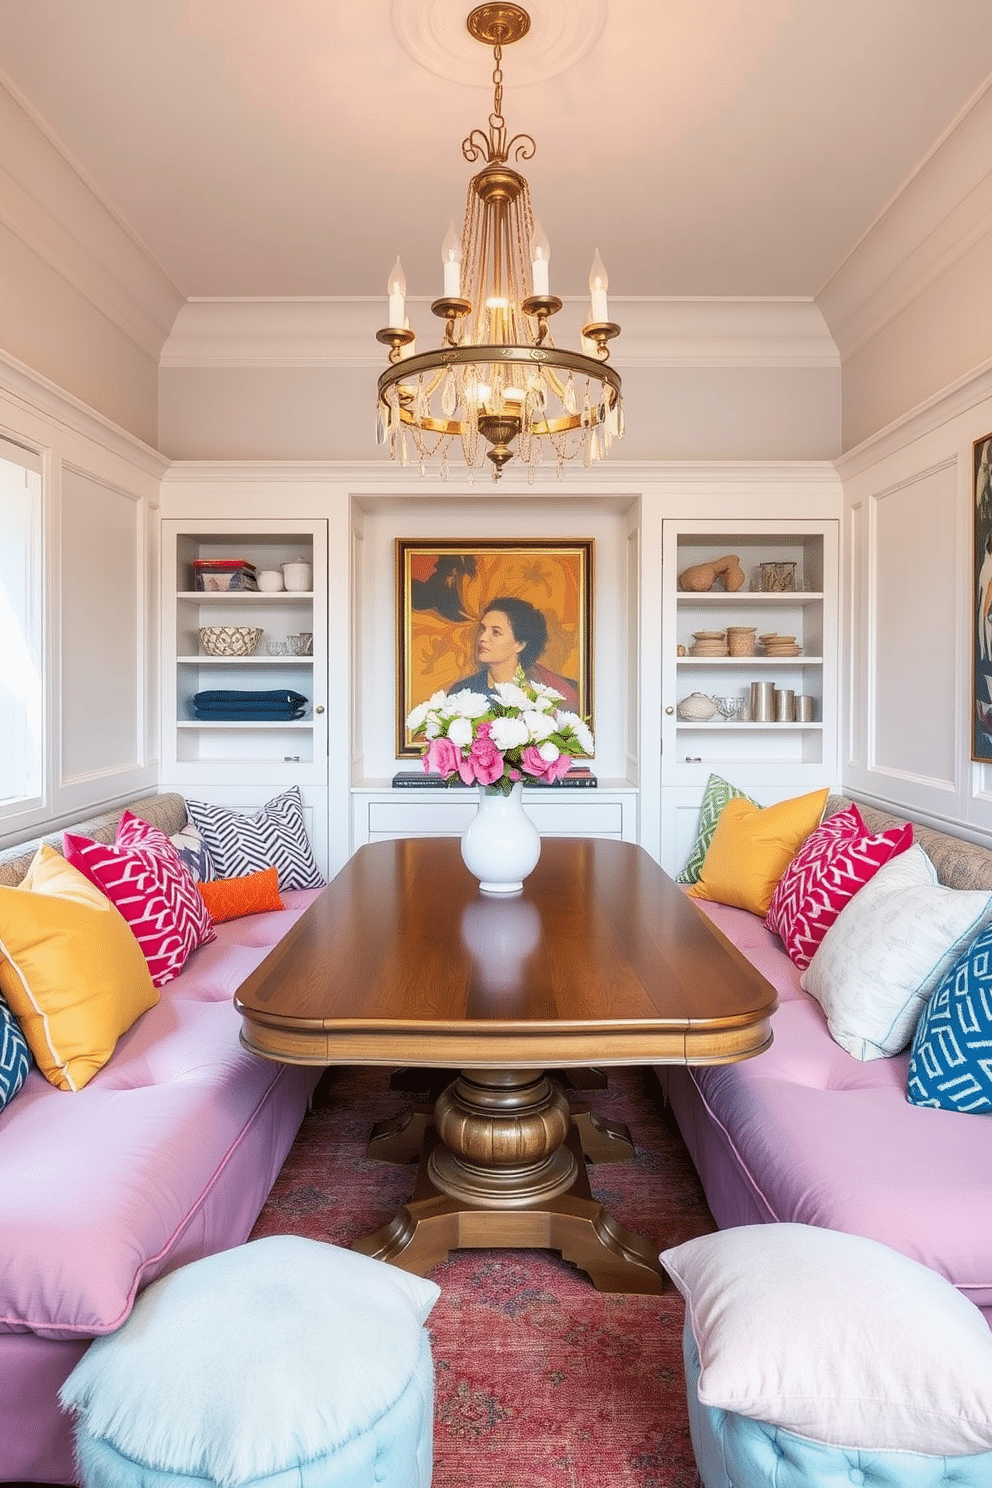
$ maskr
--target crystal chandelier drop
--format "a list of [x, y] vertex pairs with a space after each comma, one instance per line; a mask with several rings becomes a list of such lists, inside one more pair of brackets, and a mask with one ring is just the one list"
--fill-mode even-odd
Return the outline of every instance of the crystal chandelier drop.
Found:
[[406, 282], [398, 258], [389, 279], [389, 324], [376, 338], [390, 348], [389, 364], [378, 380], [377, 443], [388, 445], [393, 459], [404, 466], [413, 456], [424, 473], [424, 460], [438, 456], [445, 476], [449, 450], [459, 451], [470, 469], [490, 460], [494, 481], [515, 455], [531, 468], [554, 459], [561, 474], [565, 463], [581, 458], [586, 468], [605, 454], [623, 431], [621, 379], [609, 362], [609, 342], [621, 329], [607, 317], [607, 277], [597, 250], [589, 280], [591, 298], [580, 351], [557, 349], [550, 331], [549, 319], [562, 308], [562, 301], [549, 292], [550, 244], [534, 218], [527, 180], [507, 162], [532, 159], [537, 146], [528, 134], [509, 138], [502, 114], [502, 48], [525, 35], [531, 23], [527, 12], [514, 3], [484, 3], [466, 18], [470, 35], [493, 49], [494, 101], [487, 134], [476, 128], [461, 144], [466, 160], [487, 162], [470, 181], [461, 238], [451, 225], [442, 247], [444, 293], [430, 308], [444, 323], [443, 341], [437, 349], [418, 353], [405, 313]]

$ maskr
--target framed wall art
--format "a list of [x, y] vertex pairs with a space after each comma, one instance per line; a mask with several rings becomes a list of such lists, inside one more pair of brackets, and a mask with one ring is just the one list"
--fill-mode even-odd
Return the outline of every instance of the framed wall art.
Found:
[[529, 679], [558, 688], [566, 700], [562, 705], [592, 723], [592, 623], [594, 540], [546, 539], [396, 540], [397, 636], [397, 756], [420, 755], [422, 744], [410, 738], [404, 722], [412, 709], [438, 692], [464, 687], [484, 692], [496, 681], [512, 680], [519, 665]]
[[974, 557], [973, 697], [972, 717], [972, 760], [992, 763], [992, 433], [974, 442], [973, 449]]

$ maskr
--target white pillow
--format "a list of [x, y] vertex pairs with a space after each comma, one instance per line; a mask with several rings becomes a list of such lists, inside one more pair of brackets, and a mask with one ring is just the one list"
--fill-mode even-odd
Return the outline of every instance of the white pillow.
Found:
[[938, 1273], [874, 1240], [810, 1226], [775, 1223], [735, 1228], [704, 1236], [663, 1252], [660, 1258], [686, 1301], [688, 1318], [701, 1358], [698, 1397], [703, 1404], [782, 1427], [812, 1440], [856, 1450], [911, 1451], [937, 1456], [972, 1454], [992, 1448], [992, 1332], [979, 1309]]
[[822, 1005], [833, 1040], [859, 1060], [867, 1061], [896, 1054], [910, 1043], [923, 1007], [949, 967], [992, 918], [992, 892], [948, 889], [938, 883], [935, 868], [921, 847], [915, 845], [886, 864], [854, 895], [828, 930], [801, 979], [801, 986]]

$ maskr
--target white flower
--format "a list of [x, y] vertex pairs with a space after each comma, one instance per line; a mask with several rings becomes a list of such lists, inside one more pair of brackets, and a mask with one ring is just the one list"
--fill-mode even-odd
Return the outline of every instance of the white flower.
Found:
[[559, 757], [561, 752], [557, 746], [549, 740], [541, 744], [538, 751], [542, 759], [549, 763], [554, 763]]
[[571, 730], [584, 753], [591, 755], [594, 751], [594, 742], [592, 733], [588, 726], [577, 714], [566, 711], [561, 711], [556, 715], [558, 728], [562, 730]]
[[428, 713], [439, 705], [445, 697], [444, 691], [437, 691], [427, 701], [420, 704], [409, 713], [406, 720], [406, 726], [409, 731], [416, 733], [421, 729], [426, 721]]
[[547, 684], [534, 683], [533, 688], [536, 705], [543, 709], [551, 708], [556, 700], [564, 700], [564, 694]]
[[525, 709], [529, 707], [532, 701], [527, 692], [512, 682], [504, 682], [495, 684], [494, 690], [502, 706]]
[[473, 737], [473, 727], [469, 717], [459, 716], [452, 719], [448, 728], [447, 735], [451, 742], [461, 749], [470, 745]]
[[557, 728], [555, 718], [547, 713], [532, 709], [527, 711], [523, 715], [523, 721], [526, 726], [530, 740], [537, 741], [547, 739]]
[[497, 717], [491, 724], [491, 738], [496, 748], [502, 753], [512, 749], [522, 747], [528, 743], [530, 736], [527, 726], [523, 719], [515, 717]]
[[450, 696], [451, 711], [455, 716], [471, 719], [478, 718], [490, 710], [490, 700], [486, 694], [479, 693], [464, 689]]
[[436, 713], [429, 714], [424, 727], [425, 739], [432, 740], [438, 737], [442, 731], [441, 723]]

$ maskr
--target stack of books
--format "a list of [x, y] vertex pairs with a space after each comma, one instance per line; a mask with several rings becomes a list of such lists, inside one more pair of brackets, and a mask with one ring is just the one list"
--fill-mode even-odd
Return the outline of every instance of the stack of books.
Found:
[[198, 591], [226, 591], [230, 590], [257, 591], [256, 566], [245, 559], [200, 559], [193, 561], [194, 589]]
[[[448, 781], [443, 777], [436, 774], [430, 774], [419, 769], [397, 772], [392, 778], [392, 787], [397, 788], [444, 788], [448, 786], [463, 787], [463, 782], [458, 778]], [[584, 766], [573, 766], [562, 779], [554, 782], [545, 782], [529, 778], [524, 781], [526, 787], [553, 788], [594, 788], [598, 785], [597, 779], [590, 769]]]

